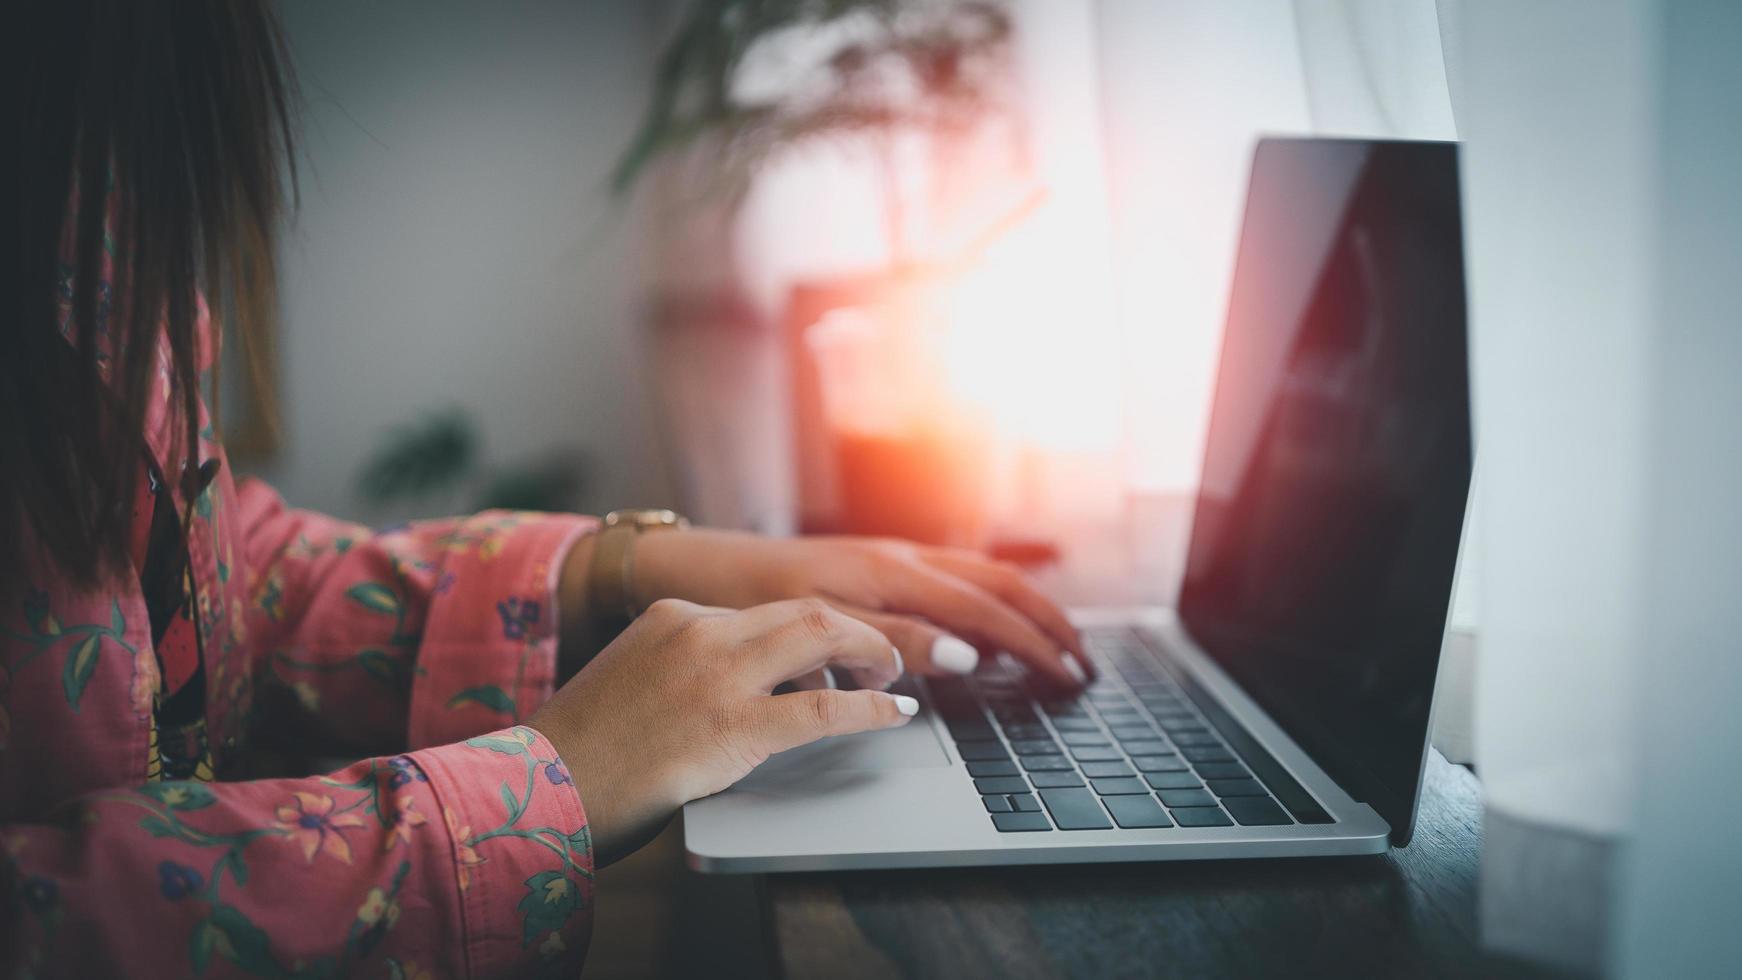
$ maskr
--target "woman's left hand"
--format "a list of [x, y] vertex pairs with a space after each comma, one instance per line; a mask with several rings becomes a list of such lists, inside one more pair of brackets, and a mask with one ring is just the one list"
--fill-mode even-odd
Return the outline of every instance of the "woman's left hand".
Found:
[[1061, 610], [1012, 565], [996, 562], [969, 550], [925, 546], [896, 540], [841, 537], [779, 539], [728, 531], [690, 529], [646, 534], [636, 540], [632, 583], [636, 599], [644, 603], [671, 596], [706, 605], [743, 608], [791, 598], [816, 597], [881, 631], [898, 650], [908, 670], [922, 674], [966, 673], [975, 668], [979, 649], [1006, 651], [1060, 689], [1079, 690], [1092, 670], [1078, 634]]

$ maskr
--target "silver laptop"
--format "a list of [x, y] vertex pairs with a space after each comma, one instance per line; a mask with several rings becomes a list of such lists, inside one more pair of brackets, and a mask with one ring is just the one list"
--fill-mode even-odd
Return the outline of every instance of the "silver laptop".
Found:
[[733, 788], [685, 807], [686, 850], [697, 871], [732, 872], [1363, 854], [1408, 844], [1425, 760], [1434, 684], [1472, 467], [1456, 146], [1446, 143], [1266, 138], [1255, 152], [1184, 578], [1177, 609], [1083, 610], [1075, 614], [1101, 678], [1079, 697], [1061, 699], [1031, 687], [1006, 658], [992, 657], [970, 678], [901, 682], [925, 707], [912, 724], [888, 732], [832, 739], [774, 757]]

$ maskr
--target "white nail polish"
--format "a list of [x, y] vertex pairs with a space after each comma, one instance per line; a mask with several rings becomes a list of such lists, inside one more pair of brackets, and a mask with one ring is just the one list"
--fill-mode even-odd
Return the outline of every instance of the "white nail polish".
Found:
[[891, 652], [893, 654], [897, 678], [905, 673], [904, 661], [901, 653], [898, 648], [891, 646]]
[[900, 714], [911, 717], [916, 715], [919, 709], [919, 703], [916, 698], [905, 695], [891, 695]]
[[937, 667], [950, 673], [961, 674], [971, 673], [978, 665], [978, 654], [974, 647], [959, 638], [948, 635], [939, 635], [931, 647], [931, 662]]
[[1078, 683], [1086, 685], [1087, 681], [1087, 676], [1083, 668], [1077, 661], [1074, 656], [1068, 653], [1063, 653], [1061, 658], [1066, 669]]

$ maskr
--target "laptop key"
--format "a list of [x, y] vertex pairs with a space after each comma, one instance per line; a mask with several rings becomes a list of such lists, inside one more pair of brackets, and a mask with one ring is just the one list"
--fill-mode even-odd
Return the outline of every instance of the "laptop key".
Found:
[[1021, 765], [1027, 771], [1032, 773], [1047, 772], [1062, 772], [1071, 771], [1075, 768], [1070, 761], [1061, 755], [1038, 755], [1021, 757]]
[[1020, 771], [1015, 763], [1007, 760], [967, 762], [966, 768], [970, 776], [977, 777], [1012, 776], [1020, 775]]
[[1051, 732], [1042, 724], [1012, 724], [1003, 726], [1004, 733], [1011, 739], [1045, 739], [1051, 737]]
[[1076, 731], [1094, 732], [1099, 733], [1100, 729], [1097, 723], [1086, 716], [1075, 716], [1071, 717], [1053, 717], [1053, 726], [1061, 732]]
[[1246, 778], [1244, 779], [1215, 779], [1207, 780], [1208, 787], [1219, 797], [1264, 797], [1268, 795], [1262, 785], [1256, 779]]
[[1072, 748], [1071, 753], [1078, 761], [1085, 762], [1122, 760], [1123, 756], [1119, 751], [1108, 747], [1081, 746]]
[[1188, 772], [1161, 772], [1146, 774], [1145, 779], [1155, 790], [1191, 790], [1202, 789], [1202, 785], [1197, 778]]
[[1212, 807], [1216, 805], [1216, 799], [1206, 791], [1201, 789], [1191, 789], [1189, 790], [1160, 790], [1157, 794], [1160, 798], [1170, 809], [1200, 807]]
[[1083, 778], [1074, 771], [1062, 771], [1060, 772], [1039, 772], [1031, 773], [1028, 780], [1038, 789], [1080, 787], [1084, 785]]
[[1146, 724], [1140, 725], [1121, 725], [1112, 727], [1111, 731], [1114, 737], [1122, 741], [1154, 739], [1159, 738], [1154, 728]]
[[1009, 776], [1007, 777], [985, 777], [973, 779], [975, 787], [982, 795], [999, 794], [1022, 793], [1028, 791], [1028, 784], [1021, 776]]
[[1031, 793], [1012, 794], [1008, 799], [1014, 811], [1023, 812], [1038, 812], [1042, 809], [1039, 801]]
[[1187, 746], [1181, 748], [1180, 754], [1192, 762], [1231, 762], [1236, 761], [1233, 755], [1224, 747], [1220, 745], [1213, 746]]
[[1124, 749], [1132, 755], [1158, 755], [1172, 751], [1166, 742], [1154, 739], [1134, 740], [1121, 742]]
[[1148, 795], [1149, 790], [1143, 782], [1133, 777], [1124, 778], [1099, 778], [1090, 780], [1090, 784], [1097, 794], [1104, 796], [1123, 795]]
[[1013, 812], [1014, 808], [1008, 796], [1004, 795], [982, 795], [982, 802], [989, 813]]
[[1098, 731], [1065, 731], [1060, 733], [1063, 741], [1066, 745], [1104, 746], [1108, 744], [1106, 738]]
[[1231, 797], [1224, 800], [1223, 804], [1236, 821], [1245, 826], [1286, 825], [1293, 822], [1276, 802], [1267, 797]]
[[1151, 796], [1109, 796], [1103, 801], [1118, 826], [1125, 829], [1158, 828], [1172, 827], [1173, 823]]
[[972, 720], [954, 720], [946, 722], [946, 726], [954, 739], [958, 741], [975, 740], [992, 740], [996, 738], [996, 732], [988, 722], [980, 719]]
[[1217, 807], [1191, 807], [1171, 811], [1172, 818], [1182, 827], [1197, 827], [1230, 826], [1233, 822]]
[[1133, 756], [1132, 760], [1140, 771], [1147, 773], [1154, 772], [1174, 772], [1185, 771], [1189, 768], [1189, 764], [1178, 756], [1172, 753], [1165, 754]]
[[1080, 767], [1084, 774], [1092, 778], [1120, 777], [1133, 775], [1131, 768], [1123, 762], [1114, 761], [1083, 762]]
[[1018, 756], [1036, 755], [1050, 755], [1059, 753], [1059, 747], [1051, 738], [1044, 739], [1020, 739], [1012, 741], [1011, 747]]
[[1039, 791], [1047, 810], [1061, 830], [1111, 829], [1112, 825], [1093, 793], [1086, 789], [1075, 788], [1071, 789], [1051, 789]]
[[994, 813], [991, 818], [997, 830], [1001, 832], [1025, 832], [1050, 831], [1052, 828], [1044, 814], [1037, 812], [1014, 812], [1010, 813]]
[[976, 740], [957, 743], [957, 749], [963, 761], [977, 761], [1008, 760], [1009, 757], [1002, 742], [988, 740]]
[[1207, 731], [1181, 731], [1172, 733], [1171, 737], [1175, 743], [1182, 746], [1201, 745], [1214, 745], [1219, 743], [1217, 736]]
[[1251, 775], [1242, 764], [1235, 762], [1204, 762], [1198, 764], [1194, 767], [1199, 775], [1205, 779], [1233, 779], [1246, 778]]

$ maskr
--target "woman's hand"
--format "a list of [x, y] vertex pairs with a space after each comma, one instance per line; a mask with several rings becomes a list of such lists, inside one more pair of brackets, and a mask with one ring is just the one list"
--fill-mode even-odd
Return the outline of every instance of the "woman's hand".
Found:
[[637, 599], [676, 597], [710, 605], [737, 608], [788, 598], [813, 597], [881, 631], [900, 652], [910, 670], [921, 674], [967, 673], [979, 659], [975, 648], [1007, 651], [1041, 676], [1065, 690], [1077, 690], [1092, 672], [1078, 634], [1061, 611], [1013, 567], [965, 550], [930, 547], [893, 540], [838, 537], [776, 539], [735, 532], [694, 529], [646, 534], [636, 541], [632, 583]]
[[919, 710], [916, 699], [877, 690], [846, 691], [823, 689], [771, 695], [776, 685], [832, 665], [850, 670], [882, 687], [900, 674], [895, 653], [880, 632], [814, 599], [779, 602], [735, 612], [665, 598], [654, 603], [527, 722], [550, 740], [567, 766], [586, 809], [598, 862], [604, 866], [646, 842], [682, 803], [725, 789], [773, 754], [823, 737], [899, 726]]

